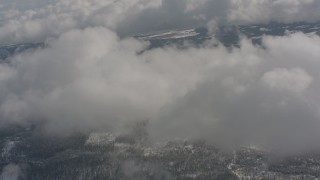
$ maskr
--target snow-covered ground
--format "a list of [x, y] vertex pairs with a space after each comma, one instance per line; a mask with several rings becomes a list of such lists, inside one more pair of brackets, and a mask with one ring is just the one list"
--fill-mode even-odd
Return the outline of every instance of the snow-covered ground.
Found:
[[189, 29], [185, 30], [174, 30], [165, 32], [157, 33], [146, 35], [137, 36], [139, 40], [140, 39], [144, 40], [148, 40], [163, 39], [161, 40], [170, 39], [180, 39], [189, 37], [193, 37], [198, 35], [201, 33], [196, 32], [195, 29]]
[[6, 159], [10, 157], [11, 156], [11, 152], [18, 142], [19, 141], [14, 141], [8, 140], [5, 144], [4, 149], [3, 147], [2, 152], [1, 154], [2, 158]]

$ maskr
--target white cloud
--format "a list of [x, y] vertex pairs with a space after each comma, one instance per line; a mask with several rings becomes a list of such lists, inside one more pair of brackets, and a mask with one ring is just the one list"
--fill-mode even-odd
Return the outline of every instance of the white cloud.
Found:
[[288, 69], [277, 68], [273, 70], [264, 74], [262, 78], [263, 81], [269, 88], [277, 90], [284, 90], [289, 92], [293, 92], [300, 93], [305, 91], [309, 86], [312, 82], [313, 78], [309, 75], [302, 69], [300, 68], [296, 68], [288, 70]]
[[[98, 128], [105, 128], [116, 133], [125, 124], [147, 119], [151, 120], [149, 132], [155, 138], [177, 137], [204, 138], [214, 142], [224, 144], [251, 143], [251, 142], [283, 147], [302, 148], [305, 143], [310, 143], [320, 136], [318, 132], [320, 121], [318, 110], [320, 105], [318, 71], [320, 64], [314, 49], [320, 48], [320, 41], [318, 37], [309, 37], [300, 33], [280, 38], [264, 37], [264, 48], [256, 47], [246, 40], [242, 40], [240, 49], [227, 50], [223, 47], [213, 47], [209, 45], [201, 48], [190, 47], [183, 50], [172, 47], [150, 50], [142, 54], [137, 54], [146, 44], [133, 39], [119, 39], [115, 33], [103, 27], [68, 31], [56, 39], [49, 42], [48, 47], [16, 56], [12, 60], [10, 65], [1, 64], [0, 93], [0, 118], [3, 124], [15, 122], [24, 124], [36, 120], [45, 120], [48, 132], [61, 132], [85, 131]], [[315, 48], [298, 48], [299, 44], [291, 44], [297, 38], [307, 47], [311, 46]], [[292, 52], [289, 54], [278, 53], [283, 49]], [[310, 59], [305, 60], [304, 55]]]
[[298, 1], [234, 0], [230, 1], [210, 0], [194, 5], [195, 1], [170, 1], [122, 0], [118, 1], [82, 0], [62, 0], [47, 6], [25, 11], [5, 11], [4, 23], [0, 28], [0, 43], [47, 41], [48, 46], [32, 52], [28, 52], [12, 57], [10, 64], [0, 64], [0, 123], [26, 123], [39, 120], [46, 122], [46, 131], [59, 132], [86, 131], [92, 129], [103, 128], [116, 132], [125, 124], [147, 119], [151, 121], [149, 132], [154, 138], [176, 137], [206, 138], [211, 141], [223, 144], [259, 143], [277, 147], [297, 149], [310, 145], [320, 136], [318, 131], [320, 124], [319, 112], [320, 100], [318, 96], [320, 85], [319, 78], [320, 40], [318, 36], [307, 36], [301, 33], [276, 38], [270, 37], [263, 37], [263, 47], [255, 47], [248, 40], [242, 39], [240, 48], [228, 50], [223, 47], [213, 47], [208, 43], [201, 48], [189, 47], [183, 50], [172, 47], [166, 47], [147, 51], [142, 54], [137, 53], [146, 47], [146, 43], [132, 39], [117, 37], [121, 35], [158, 29], [188, 26], [211, 22], [213, 31], [216, 23], [223, 21], [233, 23], [266, 22], [276, 20], [287, 22], [304, 20], [311, 21], [319, 20], [319, 1]]
[[9, 43], [43, 41], [50, 37], [56, 37], [69, 30], [94, 26], [102, 26], [115, 29], [121, 21], [137, 13], [146, 8], [150, 8], [157, 5], [156, 1], [134, 0], [107, 1], [77, 0], [69, 0], [65, 1], [59, 0], [54, 3], [41, 8], [24, 11], [14, 11], [10, 9], [1, 13], [7, 16], [3, 21], [5, 21], [0, 30], [0, 34], [1, 44]]
[[[201, 77], [199, 69], [203, 62], [198, 62], [188, 58], [189, 53], [177, 52], [173, 49], [167, 50], [158, 50], [138, 56], [137, 52], [145, 46], [136, 40], [130, 39], [119, 41], [114, 33], [104, 28], [90, 28], [82, 31], [76, 30], [68, 32], [50, 44], [48, 49], [40, 50], [34, 53], [21, 55], [12, 60], [14, 64], [12, 68], [15, 73], [9, 74], [1, 82], [1, 86], [3, 102], [1, 106], [2, 115], [8, 120], [8, 115], [15, 114], [13, 121], [22, 121], [27, 118], [25, 114], [51, 119], [54, 126], [58, 125], [67, 128], [79, 126], [83, 128], [90, 126], [99, 127], [99, 121], [108, 125], [114, 125], [118, 122], [128, 121], [153, 117], [163, 105], [177, 96], [185, 94]], [[29, 114], [24, 111], [18, 111], [27, 107]], [[170, 55], [176, 56], [176, 60], [172, 61]], [[176, 69], [183, 63], [184, 69]], [[69, 123], [79, 121], [78, 125]]]

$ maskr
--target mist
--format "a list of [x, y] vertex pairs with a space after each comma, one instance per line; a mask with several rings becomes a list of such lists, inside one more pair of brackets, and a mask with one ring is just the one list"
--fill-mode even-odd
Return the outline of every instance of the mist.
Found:
[[23, 172], [23, 171], [18, 165], [12, 164], [10, 164], [6, 166], [3, 169], [1, 175], [0, 173], [0, 178], [4, 180], [17, 180], [24, 177]]

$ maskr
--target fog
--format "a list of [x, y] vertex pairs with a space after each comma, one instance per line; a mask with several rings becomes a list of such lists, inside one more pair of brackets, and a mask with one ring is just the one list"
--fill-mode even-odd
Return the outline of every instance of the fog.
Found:
[[[148, 131], [153, 141], [178, 137], [194, 139], [204, 138], [210, 142], [223, 146], [232, 147], [247, 144], [256, 144], [274, 149], [299, 150], [318, 148], [320, 120], [319, 78], [320, 58], [320, 39], [317, 35], [306, 36], [300, 32], [282, 37], [263, 37], [262, 46], [253, 45], [248, 39], [242, 38], [239, 48], [227, 49], [221, 45], [215, 46], [210, 41], [199, 47], [188, 45], [183, 49], [171, 46], [149, 50], [140, 54], [149, 44], [129, 37], [132, 33], [205, 24], [212, 24], [264, 23], [276, 20], [282, 22], [307, 21], [318, 21], [320, 2], [315, 0], [293, 1], [274, 0], [248, 1], [244, 0], [216, 1], [204, 0], [197, 3], [191, 0], [181, 1], [151, 1], [135, 0], [105, 1], [70, 0], [56, 2], [50, 5], [29, 10], [23, 10], [10, 14], [11, 10], [5, 11], [7, 13], [0, 28], [0, 43], [37, 42], [45, 42], [46, 46], [11, 57], [9, 63], [0, 63], [0, 126], [11, 124], [27, 125], [39, 121], [44, 122], [44, 132], [58, 134], [71, 134], [75, 132], [87, 132], [98, 129], [116, 133], [121, 132], [126, 124], [149, 120]], [[243, 6], [250, 7], [245, 12]]]

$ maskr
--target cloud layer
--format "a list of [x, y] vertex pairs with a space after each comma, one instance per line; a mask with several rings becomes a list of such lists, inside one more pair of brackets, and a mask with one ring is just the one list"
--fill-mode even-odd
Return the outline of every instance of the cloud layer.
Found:
[[[7, 2], [0, 6], [1, 13], [0, 40], [1, 44], [36, 41], [42, 42], [51, 37], [57, 37], [63, 33], [72, 29], [81, 29], [98, 26], [108, 28], [113, 30], [122, 37], [142, 33], [167, 29], [192, 27], [196, 26], [205, 25], [210, 22], [215, 21], [219, 24], [237, 24], [260, 23], [267, 23], [272, 21], [285, 23], [305, 21], [314, 22], [320, 20], [320, 2], [317, 0], [199, 0], [128, 0], [108, 1], [88, 0], [60, 0], [50, 1], [48, 0], [46, 5], [33, 6], [23, 9], [17, 7], [18, 5], [14, 1]], [[36, 4], [25, 2], [25, 8], [29, 4]]]
[[62, 133], [104, 128], [117, 133], [126, 124], [144, 120], [150, 120], [150, 134], [155, 138], [169, 138], [176, 137], [203, 138], [216, 143], [227, 142], [232, 144], [255, 143], [276, 147], [280, 146], [298, 148], [312, 145], [320, 135], [318, 131], [320, 124], [319, 78], [320, 38], [316, 36], [308, 37], [301, 33], [276, 38], [264, 37], [264, 48], [254, 46], [247, 40], [242, 40], [240, 49], [227, 50], [223, 47], [213, 47], [209, 45], [201, 48], [190, 47], [183, 50], [170, 47], [155, 49], [139, 54], [146, 44], [133, 39], [119, 39], [115, 33], [105, 28], [100, 27], [81, 30], [71, 30], [49, 43], [48, 47], [16, 56], [11, 59], [11, 64], [0, 64], [0, 117], [2, 124], [13, 123], [28, 123], [28, 120], [44, 120], [46, 124], [46, 131]]
[[209, 42], [200, 48], [191, 46], [181, 49], [169, 46], [138, 53], [146, 48], [147, 44], [132, 38], [124, 38], [128, 35], [141, 32], [198, 25], [210, 22], [239, 23], [260, 23], [272, 21], [290, 22], [297, 21], [318, 21], [320, 2], [315, 0], [296, 0], [292, 1], [280, 0], [232, 0], [228, 1], [212, 0], [193, 1], [167, 0], [160, 1], [132, 0], [106, 1], [92, 0], [56, 1], [50, 5], [33, 9], [17, 11], [10, 9], [4, 12], [3, 24], [0, 28], [0, 43], [8, 43], [45, 41], [48, 46], [12, 57], [9, 64], [0, 63], [0, 125], [13, 123], [26, 124], [36, 121], [44, 121], [46, 132], [61, 133], [69, 133], [102, 128], [117, 133], [127, 124], [143, 120], [150, 120], [149, 133], [155, 139], [178, 137], [201, 138], [223, 145], [260, 144], [272, 147], [297, 150], [305, 147], [318, 149], [316, 141], [320, 136], [320, 101], [319, 96], [320, 40], [319, 36], [308, 36], [298, 33], [282, 37], [263, 37], [263, 47], [255, 46], [246, 39], [241, 40], [240, 48], [227, 49], [222, 46], [211, 46]]

